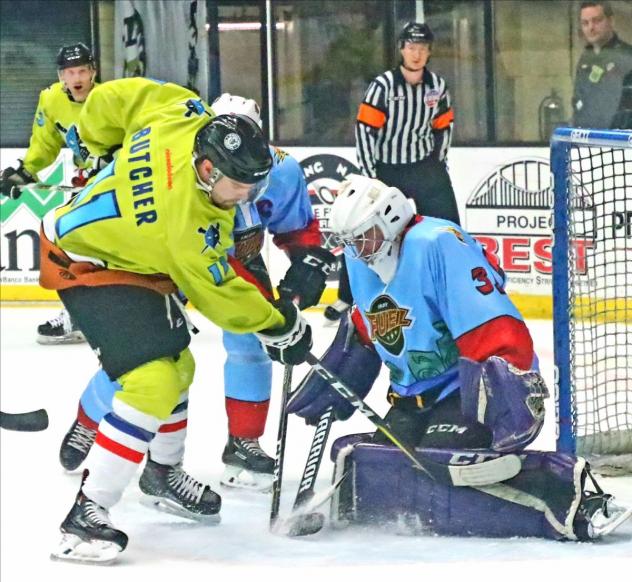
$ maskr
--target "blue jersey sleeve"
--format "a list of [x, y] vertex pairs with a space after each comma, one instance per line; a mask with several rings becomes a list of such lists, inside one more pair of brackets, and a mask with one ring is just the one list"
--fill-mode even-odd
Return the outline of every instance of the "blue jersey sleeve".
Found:
[[314, 219], [313, 212], [302, 169], [296, 159], [279, 149], [271, 147], [274, 163], [270, 176], [270, 184], [261, 198], [256, 202], [263, 225], [273, 234], [280, 234], [300, 230], [307, 227]]

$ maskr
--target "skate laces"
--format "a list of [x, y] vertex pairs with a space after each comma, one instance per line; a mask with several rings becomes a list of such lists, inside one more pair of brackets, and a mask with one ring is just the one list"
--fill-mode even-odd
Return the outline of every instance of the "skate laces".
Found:
[[262, 457], [267, 457], [267, 454], [263, 450], [260, 445], [258, 439], [235, 438], [236, 445], [252, 455]]
[[73, 331], [73, 325], [69, 314], [67, 310], [63, 309], [57, 316], [51, 319], [47, 322], [51, 327], [53, 329], [59, 328], [61, 327], [66, 334], [67, 334]]
[[205, 485], [197, 480], [193, 477], [185, 472], [181, 467], [177, 466], [172, 468], [169, 472], [168, 477], [168, 483], [179, 495], [198, 503], [201, 501], [205, 489]]
[[94, 442], [96, 435], [96, 431], [78, 422], [77, 422], [71, 433], [68, 443], [68, 445], [83, 452], [88, 452]]
[[85, 497], [84, 512], [87, 519], [92, 524], [98, 526], [105, 526], [112, 527], [112, 523], [109, 516], [109, 512], [103, 507]]

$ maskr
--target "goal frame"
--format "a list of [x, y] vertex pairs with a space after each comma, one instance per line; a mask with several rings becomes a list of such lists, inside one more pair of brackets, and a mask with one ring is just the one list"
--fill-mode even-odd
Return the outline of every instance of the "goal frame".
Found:
[[568, 190], [571, 186], [571, 175], [567, 170], [570, 151], [573, 146], [586, 147], [602, 147], [616, 149], [625, 149], [632, 148], [632, 131], [618, 130], [600, 130], [569, 128], [559, 128], [554, 131], [551, 141], [551, 165], [553, 193], [553, 236], [552, 259], [553, 319], [555, 379], [557, 406], [557, 451], [573, 454], [577, 453], [577, 415], [573, 395], [571, 366], [570, 307], [570, 280], [568, 266], [571, 243], [568, 226], [571, 212], [567, 204], [557, 204], [556, 200], [566, 200]]

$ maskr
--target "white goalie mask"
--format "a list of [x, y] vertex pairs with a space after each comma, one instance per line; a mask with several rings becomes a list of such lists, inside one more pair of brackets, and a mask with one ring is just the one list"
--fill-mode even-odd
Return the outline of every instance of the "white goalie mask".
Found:
[[414, 216], [415, 212], [413, 204], [399, 189], [389, 186], [378, 180], [359, 175], [350, 175], [348, 179], [343, 183], [336, 199], [332, 205], [329, 224], [333, 233], [352, 255], [364, 261], [380, 278], [385, 283], [390, 283], [396, 271], [401, 240], [401, 234]]
[[239, 114], [244, 115], [255, 121], [260, 128], [262, 127], [262, 122], [259, 105], [252, 99], [247, 99], [243, 97], [224, 93], [212, 103], [211, 108], [216, 115], [233, 114]]

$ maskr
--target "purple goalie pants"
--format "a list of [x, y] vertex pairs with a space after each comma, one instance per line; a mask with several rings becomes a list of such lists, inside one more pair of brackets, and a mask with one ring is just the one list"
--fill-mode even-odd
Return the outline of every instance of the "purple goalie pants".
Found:
[[[335, 479], [347, 473], [332, 502], [332, 522], [339, 525], [347, 523], [372, 524], [404, 523], [417, 529], [443, 535], [494, 537], [539, 537], [560, 540], [577, 540], [577, 520], [584, 520], [580, 507], [586, 471], [584, 459], [561, 453], [530, 451], [521, 454], [523, 468], [517, 476], [500, 484], [478, 488], [449, 486], [438, 483], [413, 467], [408, 459], [396, 447], [369, 443], [370, 435], [350, 435], [336, 440], [332, 448], [332, 459], [335, 463]], [[417, 449], [435, 461], [446, 462], [456, 454], [463, 458], [464, 450]], [[471, 451], [472, 459], [481, 459], [481, 452]], [[484, 458], [491, 457], [485, 451]]]

